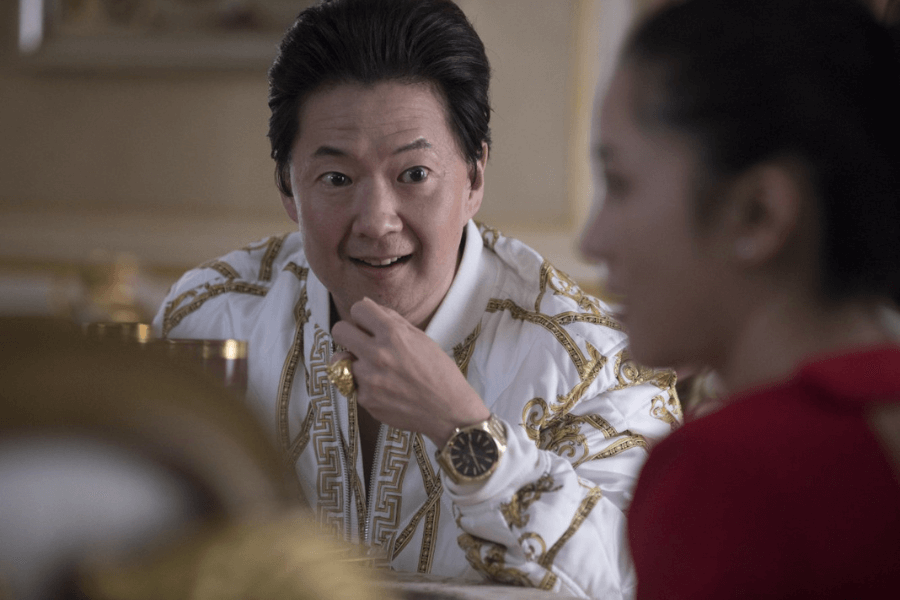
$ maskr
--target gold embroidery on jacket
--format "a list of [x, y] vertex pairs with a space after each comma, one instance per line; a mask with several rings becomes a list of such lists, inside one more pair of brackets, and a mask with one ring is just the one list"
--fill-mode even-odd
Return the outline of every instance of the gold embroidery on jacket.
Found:
[[676, 375], [674, 371], [662, 369], [653, 369], [639, 364], [632, 359], [628, 349], [623, 349], [616, 356], [613, 368], [617, 383], [610, 391], [614, 391], [647, 383], [654, 385], [667, 393], [654, 397], [651, 401], [650, 415], [655, 418], [668, 423], [673, 431], [679, 426], [683, 419], [682, 409], [675, 386], [676, 382]]
[[617, 330], [622, 330], [622, 327], [607, 310], [605, 310], [598, 299], [584, 292], [566, 273], [555, 268], [552, 264], [545, 260], [540, 270], [540, 288], [535, 303], [534, 311], [539, 312], [542, 299], [548, 288], [553, 291], [555, 295], [566, 297], [574, 301], [582, 311], [586, 311], [588, 314], [573, 312], [565, 313], [573, 319], [569, 322], [581, 321], [590, 322], [608, 327]]
[[649, 452], [649, 444], [646, 438], [642, 435], [638, 434], [633, 434], [630, 430], [626, 430], [619, 435], [626, 436], [614, 442], [601, 451], [593, 455], [583, 457], [573, 463], [573, 467], [576, 468], [585, 462], [593, 460], [598, 460], [612, 457], [633, 448], [641, 448]]
[[202, 269], [213, 269], [228, 279], [235, 279], [239, 277], [238, 272], [230, 265], [227, 262], [219, 260], [214, 260], [202, 264], [197, 268]]
[[534, 532], [525, 532], [518, 538], [517, 542], [522, 549], [526, 559], [530, 562], [534, 562], [545, 553], [547, 548], [546, 543], [540, 535]]
[[453, 348], [454, 359], [463, 376], [467, 376], [467, 372], [469, 363], [474, 350], [475, 342], [481, 330], [481, 324], [479, 323], [473, 332], [469, 334], [465, 340]]
[[580, 380], [566, 396], [558, 395], [556, 404], [548, 405], [543, 398], [535, 398], [526, 403], [523, 412], [523, 422], [527, 435], [534, 441], [540, 449], [552, 451], [571, 460], [584, 461], [590, 452], [587, 442], [587, 436], [581, 433], [582, 423], [602, 431], [606, 438], [619, 434], [603, 418], [596, 415], [579, 416], [570, 414], [571, 409], [581, 400], [584, 394], [597, 377], [607, 361], [590, 343], [585, 343], [591, 360], [584, 364], [580, 372]]
[[581, 424], [587, 420], [577, 415], [563, 414], [552, 419], [540, 427], [538, 448], [551, 451], [571, 461], [577, 462], [587, 456], [590, 452], [587, 441], [587, 436], [581, 433]]
[[311, 348], [307, 365], [307, 389], [310, 403], [314, 408], [314, 420], [311, 437], [311, 442], [315, 453], [317, 498], [315, 510], [317, 519], [334, 535], [342, 535], [344, 530], [343, 484], [340, 445], [335, 425], [334, 407], [327, 372], [327, 364], [331, 344], [330, 335], [315, 326], [313, 348]]
[[555, 316], [546, 315], [542, 313], [529, 311], [519, 306], [510, 299], [490, 299], [486, 309], [488, 313], [508, 311], [514, 319], [521, 320], [544, 327], [555, 337], [568, 353], [580, 373], [584, 373], [584, 368], [588, 361], [569, 333], [560, 324]]
[[413, 438], [413, 449], [420, 471], [426, 492], [428, 496], [426, 501], [413, 516], [408, 524], [399, 535], [395, 538], [392, 555], [392, 559], [396, 558], [408, 544], [422, 519], [426, 519], [423, 526], [423, 536], [417, 571], [422, 572], [430, 572], [434, 556], [434, 545], [436, 529], [440, 514], [440, 498], [443, 490], [442, 484], [425, 452], [424, 442], [420, 433], [414, 433]]
[[486, 247], [492, 250], [495, 248], [496, 243], [502, 236], [498, 229], [486, 225], [476, 221], [476, 224], [482, 236], [483, 242]]
[[[293, 262], [289, 262], [283, 267], [282, 271], [287, 271], [292, 273], [300, 279], [305, 281], [310, 268], [302, 267]], [[306, 291], [304, 286], [303, 292], [305, 295]]]
[[268, 248], [271, 238], [271, 237], [257, 242], [251, 243], [240, 249], [250, 254], [254, 252]]
[[402, 492], [405, 474], [410, 461], [412, 433], [387, 427], [384, 439], [381, 466], [376, 485], [371, 485], [377, 492], [372, 505], [370, 541], [374, 544], [390, 551], [398, 532], [402, 502]]
[[258, 277], [259, 281], [269, 281], [271, 278], [273, 264], [281, 249], [285, 240], [289, 234], [287, 233], [280, 236], [274, 236], [266, 240], [266, 251], [261, 261]]
[[308, 441], [313, 418], [312, 404], [310, 404], [299, 433], [292, 442], [290, 438], [288, 412], [292, 387], [295, 379], [297, 369], [303, 356], [303, 343], [304, 329], [311, 313], [307, 308], [308, 299], [306, 283], [309, 270], [290, 263], [294, 268], [285, 268], [297, 276], [300, 283], [300, 290], [298, 300], [294, 307], [295, 332], [293, 342], [282, 369], [280, 380], [276, 415], [277, 427], [281, 444], [287, 453], [288, 464], [293, 464], [304, 450]]
[[506, 566], [506, 548], [502, 545], [468, 534], [461, 534], [457, 539], [458, 544], [465, 553], [466, 559], [474, 569], [494, 581], [525, 587], [534, 587], [527, 574], [517, 569]]
[[581, 380], [573, 388], [569, 393], [564, 396], [557, 396], [558, 404], [551, 407], [554, 414], [567, 413], [571, 410], [578, 401], [580, 401], [585, 392], [597, 377], [607, 361], [606, 357], [602, 356], [589, 342], [585, 342], [590, 359], [581, 369], [579, 373]]
[[[344, 440], [341, 432], [342, 443], [344, 444], [344, 455], [347, 461], [346, 468], [352, 497], [356, 505], [357, 511], [357, 530], [362, 537], [367, 519], [367, 507], [364, 484], [357, 470], [358, 446], [358, 411], [356, 390], [353, 391], [347, 400], [348, 412], [348, 440]], [[332, 394], [336, 388], [329, 382], [332, 387]]]
[[541, 590], [548, 591], [553, 590], [556, 584], [558, 578], [553, 572], [548, 570], [545, 575], [540, 584], [536, 587]]
[[500, 509], [509, 527], [525, 528], [531, 516], [526, 513], [527, 509], [545, 493], [559, 490], [561, 486], [554, 487], [553, 478], [548, 474], [543, 474], [540, 479], [524, 486], [517, 491], [509, 503], [501, 503]]
[[652, 399], [650, 413], [653, 417], [668, 423], [673, 431], [678, 428], [683, 419], [682, 410], [679, 400], [674, 388], [672, 388], [669, 393], [656, 396]]
[[431, 570], [435, 553], [435, 544], [440, 513], [441, 506], [440, 501], [440, 491], [432, 501], [429, 495], [428, 508], [423, 527], [422, 539], [419, 558], [417, 566], [417, 572], [424, 573], [429, 573]]
[[539, 560], [538, 564], [548, 570], [552, 567], [557, 555], [562, 548], [577, 531], [590, 513], [596, 504], [602, 497], [602, 493], [598, 487], [594, 487], [582, 501], [571, 523], [565, 532]]
[[[180, 323], [183, 318], [197, 310], [209, 299], [222, 294], [232, 292], [250, 294], [260, 296], [265, 296], [269, 288], [241, 281], [229, 280], [220, 284], [206, 283], [199, 287], [205, 291], [198, 293], [197, 289], [191, 290], [180, 295], [167, 305], [164, 314], [162, 336], [167, 337], [169, 332]], [[194, 298], [190, 304], [177, 308], [180, 303], [189, 298]]]
[[676, 378], [674, 371], [665, 369], [659, 370], [640, 365], [633, 360], [628, 349], [623, 349], [616, 356], [614, 364], [614, 372], [618, 383], [608, 391], [614, 391], [646, 383], [650, 383], [661, 389], [674, 393]]
[[601, 315], [597, 315], [590, 313], [584, 313], [567, 311], [558, 314], [554, 316], [556, 323], [561, 326], [567, 326], [573, 323], [585, 323], [602, 326], [616, 330], [621, 330], [622, 328], [620, 324], [612, 318]]
[[[282, 444], [285, 449], [286, 455], [286, 459], [289, 465], [293, 465], [306, 448], [310, 439], [310, 433], [315, 416], [312, 403], [307, 408], [307, 412], [302, 422], [298, 435], [285, 448], [284, 443], [284, 438], [282, 435]], [[287, 418], [279, 415], [279, 428], [282, 424], [287, 425]]]

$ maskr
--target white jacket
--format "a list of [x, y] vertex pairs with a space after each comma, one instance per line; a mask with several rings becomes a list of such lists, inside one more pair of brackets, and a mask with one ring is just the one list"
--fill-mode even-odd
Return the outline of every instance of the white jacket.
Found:
[[249, 398], [295, 465], [305, 494], [319, 520], [336, 534], [382, 548], [395, 569], [471, 578], [477, 571], [498, 581], [556, 590], [582, 597], [610, 599], [633, 596], [635, 579], [625, 540], [626, 511], [640, 470], [651, 446], [677, 426], [682, 417], [671, 372], [642, 368], [628, 359], [626, 336], [600, 301], [581, 292], [571, 280], [522, 243], [471, 222], [467, 225], [463, 258], [451, 287], [425, 332], [454, 359], [490, 410], [505, 422], [509, 445], [494, 474], [481, 484], [458, 485], [441, 475], [432, 442], [422, 435], [382, 426], [373, 466], [374, 498], [366, 498], [354, 407], [327, 382], [326, 369], [333, 351], [328, 292], [307, 265], [299, 232], [271, 238], [187, 272], [173, 288], [154, 322], [159, 333], [172, 338], [235, 338], [249, 340]]

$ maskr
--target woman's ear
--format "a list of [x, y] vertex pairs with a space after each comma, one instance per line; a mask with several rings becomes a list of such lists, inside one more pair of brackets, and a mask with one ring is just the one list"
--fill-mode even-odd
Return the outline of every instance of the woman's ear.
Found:
[[792, 239], [797, 235], [800, 216], [807, 194], [806, 174], [802, 166], [791, 160], [773, 160], [754, 166], [739, 176], [730, 186], [725, 225], [731, 246], [731, 256], [736, 262], [750, 266], [766, 263], [781, 255]]

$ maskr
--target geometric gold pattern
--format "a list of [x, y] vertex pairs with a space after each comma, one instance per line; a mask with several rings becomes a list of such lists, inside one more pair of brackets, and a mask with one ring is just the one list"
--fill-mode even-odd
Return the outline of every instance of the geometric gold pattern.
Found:
[[334, 405], [327, 376], [327, 365], [331, 350], [331, 336], [316, 326], [314, 334], [314, 347], [310, 349], [307, 365], [307, 386], [312, 410], [313, 424], [311, 431], [311, 442], [315, 448], [317, 483], [316, 517], [333, 535], [343, 535], [344, 509], [343, 503], [341, 449], [335, 425]]
[[369, 518], [371, 530], [369, 540], [375, 545], [385, 548], [391, 548], [398, 529], [402, 497], [402, 491], [404, 476], [410, 460], [413, 435], [409, 432], [385, 426], [385, 434], [382, 453], [381, 468], [377, 478], [377, 494], [370, 502], [372, 513]]

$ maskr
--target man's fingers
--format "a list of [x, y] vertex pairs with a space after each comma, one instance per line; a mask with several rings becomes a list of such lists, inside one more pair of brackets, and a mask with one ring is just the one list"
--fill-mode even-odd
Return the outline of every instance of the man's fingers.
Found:
[[348, 321], [340, 321], [332, 327], [332, 336], [335, 342], [356, 356], [360, 356], [365, 353], [365, 349], [371, 344], [371, 336], [365, 331], [356, 325]]
[[348, 351], [339, 351], [341, 352], [336, 352], [332, 355], [331, 364], [334, 364], [342, 360], [348, 360], [353, 361], [357, 358], [354, 354]]
[[386, 332], [396, 320], [399, 315], [391, 309], [380, 305], [374, 301], [366, 297], [351, 306], [350, 312], [353, 319], [360, 327], [377, 335]]

